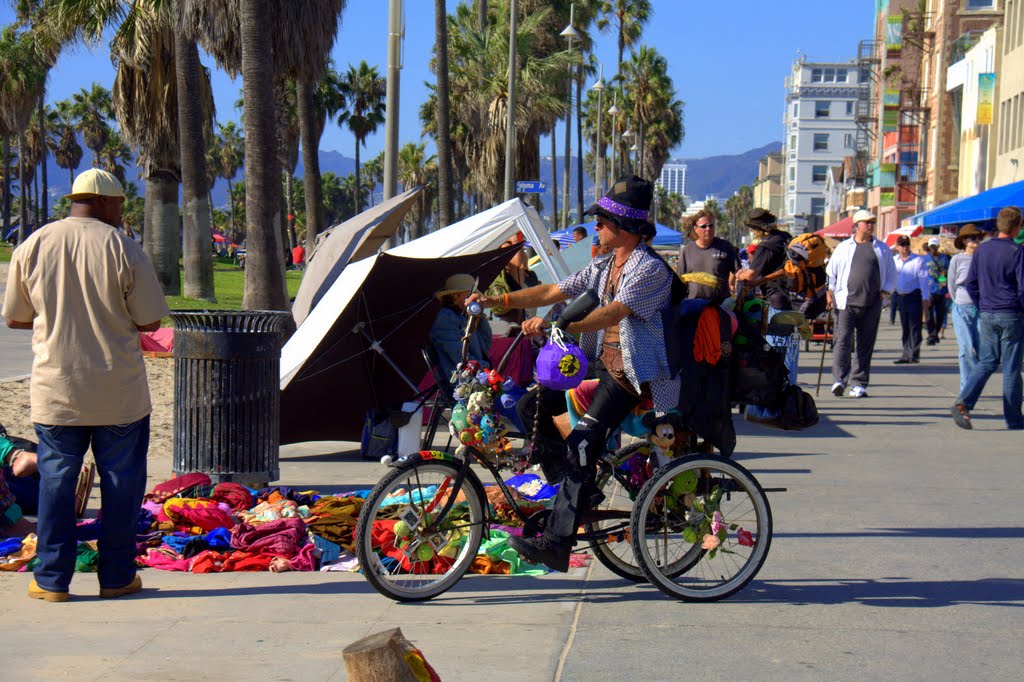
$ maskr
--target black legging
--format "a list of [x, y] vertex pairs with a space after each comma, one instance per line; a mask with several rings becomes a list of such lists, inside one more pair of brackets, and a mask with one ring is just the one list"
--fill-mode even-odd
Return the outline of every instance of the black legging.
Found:
[[[598, 360], [595, 369], [595, 377], [600, 381], [585, 413], [561, 448], [562, 454], [565, 458], [566, 474], [554, 502], [545, 533], [563, 542], [569, 541], [574, 535], [589, 502], [589, 495], [580, 495], [585, 486], [593, 484], [598, 460], [603, 453], [609, 432], [617, 428], [629, 413], [641, 401], [637, 395], [618, 384]], [[528, 432], [532, 432], [537, 399], [540, 399], [541, 411], [538, 431], [542, 438], [540, 448], [550, 447], [563, 441], [550, 418], [568, 412], [564, 392], [542, 388], [537, 392], [531, 392], [519, 403], [517, 410]]]
[[947, 304], [945, 293], [931, 293], [930, 298], [931, 304], [926, 317], [927, 323], [928, 339], [931, 344], [937, 343], [939, 334], [946, 322]]

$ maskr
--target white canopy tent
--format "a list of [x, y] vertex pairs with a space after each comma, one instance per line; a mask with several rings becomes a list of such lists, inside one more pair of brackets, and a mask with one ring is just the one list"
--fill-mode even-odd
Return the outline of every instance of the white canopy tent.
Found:
[[[538, 254], [548, 270], [561, 279], [571, 274], [559, 252], [558, 246], [550, 237], [536, 211], [517, 198], [459, 222], [388, 251], [390, 255], [412, 258], [427, 259], [480, 253], [497, 248], [510, 237], [520, 232], [537, 247]], [[325, 337], [334, 323], [356, 295], [378, 256], [348, 264], [282, 349], [280, 369], [281, 389], [285, 388]]]

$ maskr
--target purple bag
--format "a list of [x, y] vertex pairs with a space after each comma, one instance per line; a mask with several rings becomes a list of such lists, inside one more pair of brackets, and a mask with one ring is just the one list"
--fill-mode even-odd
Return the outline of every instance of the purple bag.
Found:
[[587, 375], [588, 361], [582, 350], [573, 342], [572, 337], [561, 332], [556, 328], [546, 344], [540, 351], [535, 364], [537, 382], [548, 389], [563, 391], [577, 387]]

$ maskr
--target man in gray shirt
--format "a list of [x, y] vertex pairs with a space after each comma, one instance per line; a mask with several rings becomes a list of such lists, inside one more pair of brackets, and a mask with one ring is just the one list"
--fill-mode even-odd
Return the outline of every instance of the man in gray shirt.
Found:
[[739, 258], [736, 248], [729, 242], [715, 236], [715, 215], [709, 211], [702, 209], [692, 219], [695, 238], [681, 248], [679, 262], [677, 270], [680, 275], [697, 272], [712, 273], [718, 280], [717, 288], [693, 282], [687, 283], [687, 298], [709, 299], [717, 303], [722, 301], [730, 295], [733, 282], [733, 276], [739, 269]]

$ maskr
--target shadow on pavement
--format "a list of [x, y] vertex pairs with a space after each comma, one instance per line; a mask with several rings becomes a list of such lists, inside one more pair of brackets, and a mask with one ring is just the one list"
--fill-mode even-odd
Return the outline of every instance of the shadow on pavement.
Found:
[[734, 423], [738, 440], [745, 436], [773, 436], [788, 439], [819, 438], [848, 438], [853, 436], [834, 422], [819, 407], [819, 423], [813, 427], [802, 431], [790, 431], [775, 429], [748, 422], [741, 416], [734, 419]]
[[869, 606], [909, 608], [931, 608], [967, 604], [1018, 607], [1024, 607], [1024, 580], [1016, 579], [953, 580], [947, 581], [915, 581], [903, 578], [821, 580], [781, 580], [755, 581], [737, 595], [730, 598], [729, 602], [748, 603], [783, 603], [795, 605], [829, 605], [849, 603], [858, 603]]
[[853, 532], [838, 532], [834, 533], [824, 532], [803, 533], [799, 532], [773, 532], [773, 539], [786, 538], [829, 538], [894, 537], [940, 538], [945, 539], [971, 539], [969, 540], [1024, 538], [1024, 528], [1018, 527], [967, 527], [963, 528], [871, 528]]

